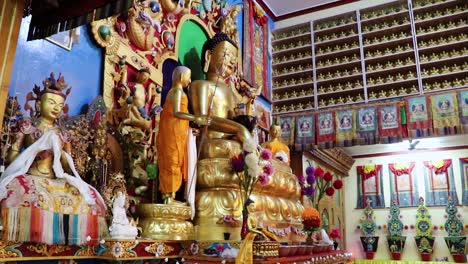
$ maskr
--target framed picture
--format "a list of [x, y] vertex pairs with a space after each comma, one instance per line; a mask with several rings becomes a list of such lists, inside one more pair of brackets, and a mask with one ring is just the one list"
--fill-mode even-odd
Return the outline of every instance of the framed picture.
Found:
[[73, 42], [72, 33], [73, 35], [73, 30], [69, 30], [67, 31], [63, 31], [46, 38], [46, 40], [69, 51], [71, 50]]
[[258, 119], [258, 126], [268, 131], [270, 127], [271, 121], [270, 122], [271, 111], [271, 107], [267, 101], [260, 97], [257, 97], [254, 102], [255, 112]]

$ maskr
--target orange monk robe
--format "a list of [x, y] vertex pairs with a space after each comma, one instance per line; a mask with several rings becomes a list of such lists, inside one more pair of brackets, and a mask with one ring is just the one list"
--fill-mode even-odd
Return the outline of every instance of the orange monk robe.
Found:
[[[159, 130], [157, 137], [158, 164], [159, 168], [159, 189], [163, 194], [174, 193], [178, 191], [182, 183], [182, 179], [186, 181], [187, 179], [187, 168], [188, 164], [187, 149], [187, 144], [189, 125], [189, 121], [175, 117], [173, 110], [173, 102], [167, 97], [160, 117]], [[188, 113], [188, 100], [186, 95], [182, 94], [180, 109], [180, 111]]]
[[285, 152], [288, 159], [287, 165], [288, 164], [290, 163], [290, 152], [289, 147], [280, 141], [276, 139], [275, 140], [268, 142], [264, 143], [263, 146], [263, 147], [268, 149], [272, 152], [272, 156], [275, 157], [277, 153], [281, 151]]

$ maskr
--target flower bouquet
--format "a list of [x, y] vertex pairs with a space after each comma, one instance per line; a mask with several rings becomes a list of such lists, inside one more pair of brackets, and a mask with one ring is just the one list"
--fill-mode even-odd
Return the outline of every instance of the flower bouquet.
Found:
[[319, 212], [314, 208], [310, 207], [306, 207], [303, 212], [302, 214], [303, 224], [303, 229], [308, 235], [307, 239], [307, 243], [311, 245], [319, 242], [321, 238], [320, 237], [320, 224], [321, 226], [320, 216]]
[[250, 197], [258, 181], [263, 186], [268, 185], [270, 178], [274, 172], [274, 168], [271, 162], [272, 154], [270, 150], [258, 148], [257, 144], [252, 140], [247, 140], [243, 142], [243, 152], [231, 159], [231, 167], [238, 177], [238, 181], [242, 206], [242, 211], [243, 221], [241, 235], [242, 239], [247, 235], [248, 231], [247, 222], [248, 212], [247, 208], [250, 203], [253, 202]]
[[314, 208], [318, 208], [319, 202], [323, 198], [325, 194], [329, 196], [333, 196], [335, 192], [343, 187], [343, 182], [339, 179], [333, 180], [333, 176], [330, 172], [326, 172], [320, 167], [313, 168], [310, 164], [306, 169], [306, 177], [300, 175], [298, 178], [301, 188], [302, 195], [307, 196], [310, 200]]

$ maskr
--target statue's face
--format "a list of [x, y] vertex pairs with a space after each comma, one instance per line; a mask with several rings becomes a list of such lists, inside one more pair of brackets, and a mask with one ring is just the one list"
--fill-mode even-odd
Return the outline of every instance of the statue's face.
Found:
[[37, 109], [42, 117], [55, 120], [56, 119], [61, 115], [64, 105], [64, 99], [62, 96], [52, 93], [46, 93], [42, 95], [41, 100], [39, 105], [39, 109]]
[[219, 75], [223, 77], [227, 77], [234, 73], [236, 69], [238, 57], [237, 59], [237, 48], [233, 45], [227, 41], [223, 41], [219, 43], [211, 53], [211, 56], [209, 60], [210, 64], [209, 65], [209, 72], [215, 72]]
[[271, 136], [272, 138], [276, 138], [280, 137], [281, 133], [281, 127], [276, 125], [273, 125], [271, 128], [271, 132], [270, 130]]

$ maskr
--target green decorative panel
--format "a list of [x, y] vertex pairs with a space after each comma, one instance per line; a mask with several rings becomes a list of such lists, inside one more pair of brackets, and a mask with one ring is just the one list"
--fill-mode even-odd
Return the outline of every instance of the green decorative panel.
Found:
[[204, 29], [195, 22], [190, 20], [184, 22], [181, 30], [180, 35], [178, 50], [178, 56], [181, 64], [188, 67], [192, 70], [192, 80], [196, 80], [205, 79], [205, 77], [201, 63], [201, 58], [203, 45], [208, 38], [208, 34], [204, 30]]

